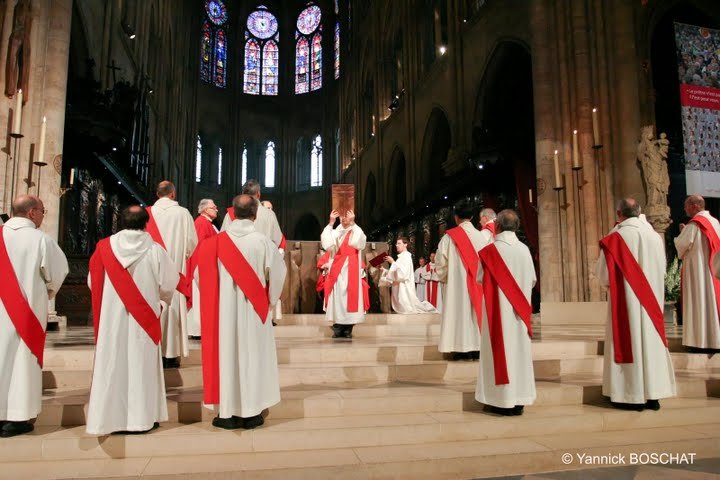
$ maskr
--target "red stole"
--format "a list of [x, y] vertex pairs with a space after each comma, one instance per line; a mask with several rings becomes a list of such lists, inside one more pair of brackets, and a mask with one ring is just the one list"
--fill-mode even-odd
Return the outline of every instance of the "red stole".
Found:
[[285, 250], [286, 248], [287, 240], [283, 233], [279, 246], [279, 249], [281, 249]]
[[160, 343], [161, 337], [161, 327], [159, 315], [155, 313], [138, 288], [129, 271], [121, 265], [113, 253], [110, 243], [109, 238], [105, 238], [96, 244], [96, 249], [89, 262], [89, 267], [91, 278], [91, 294], [95, 343], [99, 334], [102, 298], [106, 272], [109, 279], [128, 313], [134, 318], [156, 345]]
[[253, 307], [263, 324], [267, 321], [270, 306], [267, 290], [258, 275], [225, 231], [215, 237], [204, 241], [196, 251], [197, 265], [199, 269], [199, 287], [201, 299], [201, 320], [202, 363], [204, 392], [204, 404], [219, 404], [219, 273], [218, 260], [222, 263], [225, 269]]
[[708, 266], [710, 270], [710, 276], [713, 284], [718, 315], [720, 318], [720, 279], [716, 278], [713, 272], [712, 261], [714, 257], [720, 250], [720, 240], [712, 224], [706, 217], [699, 215], [695, 215], [690, 221], [689, 223], [695, 223], [701, 232], [707, 239], [709, 243], [709, 261]]
[[359, 298], [358, 298], [360, 262], [359, 251], [349, 245], [349, 241], [352, 234], [352, 230], [348, 230], [338, 252], [333, 259], [330, 270], [325, 281], [325, 296], [324, 301], [326, 306], [346, 260], [348, 264], [347, 307], [348, 313], [359, 312]]
[[9, 317], [21, 339], [36, 358], [41, 369], [42, 368], [46, 333], [39, 320], [33, 311], [22, 289], [9, 257], [4, 239], [3, 226], [0, 226], [0, 269], [3, 273], [3, 286], [0, 290], [0, 300], [5, 308]]
[[206, 217], [199, 215], [194, 221], [195, 228], [197, 235], [198, 239], [198, 243], [207, 238], [209, 238], [217, 234], [217, 232], [212, 222]]
[[319, 293], [324, 291], [325, 279], [326, 275], [323, 275], [322, 268], [330, 259], [330, 251], [326, 251], [320, 258], [317, 263], [317, 268], [320, 272], [319, 271], [318, 278], [316, 284], [316, 291]]
[[233, 221], [236, 219], [234, 211], [234, 207], [228, 207], [226, 211], [227, 211], [227, 215], [229, 216], [231, 221]]
[[624, 281], [626, 281], [650, 318], [665, 346], [669, 346], [665, 336], [663, 311], [643, 271], [619, 232], [614, 232], [600, 241], [600, 246], [604, 253], [608, 270], [612, 315], [612, 328], [615, 363], [634, 363], [627, 303]]
[[[149, 233], [153, 240], [161, 246], [167, 251], [167, 249], [157, 224], [152, 213], [151, 207], [147, 207], [146, 210], [149, 216], [149, 220], [146, 226], [146, 232]], [[191, 298], [192, 294], [191, 284], [183, 273], [179, 271], [179, 282], [175, 289], [189, 299]]]
[[[430, 303], [437, 308], [437, 303], [438, 285], [439, 281], [430, 280], [426, 280], [426, 300]], [[432, 276], [433, 269], [431, 267], [430, 263], [428, 263], [425, 268], [427, 272], [430, 272]]]
[[482, 321], [482, 309], [483, 291], [481, 286], [476, 280], [478, 268], [478, 256], [469, 237], [463, 228], [459, 226], [449, 230], [446, 232], [454, 242], [466, 272], [466, 283], [472, 306], [475, 313], [479, 327]]
[[496, 228], [495, 221], [489, 221], [483, 226], [482, 226], [481, 230], [487, 230], [491, 233], [493, 238], [495, 238], [496, 232]]
[[502, 325], [502, 318], [499, 291], [501, 290], [511, 305], [516, 315], [525, 323], [528, 334], [532, 338], [532, 329], [531, 322], [532, 308], [525, 295], [515, 280], [494, 244], [490, 244], [479, 251], [479, 259], [483, 268], [483, 286], [488, 322], [488, 327], [493, 359], [495, 385], [505, 385], [509, 383]]

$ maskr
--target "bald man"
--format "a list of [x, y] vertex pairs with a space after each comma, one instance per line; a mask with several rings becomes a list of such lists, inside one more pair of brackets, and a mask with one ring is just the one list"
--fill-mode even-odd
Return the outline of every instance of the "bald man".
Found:
[[711, 264], [713, 257], [720, 252], [720, 223], [706, 210], [703, 196], [692, 195], [685, 200], [685, 212], [691, 219], [687, 225], [680, 224], [681, 233], [674, 240], [678, 255], [682, 262], [682, 303], [683, 325], [683, 345], [693, 348], [708, 349], [720, 349], [720, 281], [713, 276]]
[[10, 437], [33, 431], [33, 425], [28, 421], [38, 416], [41, 410], [43, 356], [48, 313], [48, 300], [53, 298], [61, 286], [68, 272], [67, 260], [57, 243], [39, 229], [45, 214], [44, 204], [38, 197], [25, 195], [16, 198], [12, 203], [13, 217], [0, 227], [0, 269], [3, 285], [0, 296], [0, 437]]
[[186, 262], [196, 247], [198, 241], [193, 218], [188, 210], [180, 206], [176, 200], [176, 190], [174, 184], [169, 181], [163, 181], [158, 184], [156, 192], [158, 199], [153, 206], [148, 208], [149, 220], [147, 224], [147, 231], [155, 241], [163, 247], [168, 252], [181, 276], [178, 289], [173, 296], [170, 304], [164, 306], [161, 317], [163, 363], [166, 368], [179, 368], [179, 356], [188, 356], [188, 333], [186, 293], [189, 297], [189, 283], [185, 281], [184, 276], [187, 272]]

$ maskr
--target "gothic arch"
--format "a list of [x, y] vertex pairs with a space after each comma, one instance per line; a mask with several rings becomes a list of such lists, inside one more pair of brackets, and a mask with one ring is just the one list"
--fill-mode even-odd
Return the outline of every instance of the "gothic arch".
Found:
[[407, 173], [405, 157], [401, 148], [396, 146], [391, 156], [390, 165], [388, 172], [388, 178], [386, 183], [389, 187], [389, 197], [386, 202], [391, 211], [396, 213], [404, 208], [407, 203]]
[[429, 116], [424, 133], [421, 154], [420, 172], [422, 176], [422, 181], [418, 183], [420, 187], [416, 193], [416, 198], [420, 198], [425, 194], [431, 191], [433, 182], [443, 177], [442, 163], [447, 159], [448, 152], [452, 144], [451, 131], [449, 122], [445, 111], [440, 106], [435, 106], [432, 110]]
[[302, 214], [296, 223], [294, 230], [293, 240], [302, 241], [316, 241], [321, 236], [322, 228], [320, 223], [315, 215], [309, 212]]
[[377, 186], [375, 176], [372, 172], [368, 174], [365, 184], [365, 188], [363, 194], [363, 210], [362, 214], [364, 223], [367, 223], [368, 227], [377, 223], [378, 219], [376, 214]]

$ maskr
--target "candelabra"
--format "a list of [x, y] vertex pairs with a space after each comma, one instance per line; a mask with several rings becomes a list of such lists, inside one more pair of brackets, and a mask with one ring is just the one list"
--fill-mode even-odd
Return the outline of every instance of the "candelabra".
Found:
[[38, 167], [38, 178], [36, 187], [36, 192], [39, 197], [40, 194], [40, 188], [41, 180], [42, 168], [46, 166], [47, 164], [46, 162], [40, 161], [36, 161], [32, 163]]
[[561, 274], [562, 300], [564, 303], [566, 299], [565, 278], [565, 264], [564, 253], [565, 249], [562, 231], [562, 226], [561, 209], [565, 209], [565, 205], [562, 202], [562, 193], [565, 188], [564, 186], [557, 185], [553, 188], [556, 192], [557, 212], [557, 218], [558, 236], [560, 243], [560, 247], [559, 252], [560, 256]]
[[13, 140], [12, 153], [8, 160], [12, 165], [12, 170], [10, 192], [10, 202], [12, 202], [15, 197], [15, 191], [16, 177], [18, 169], [18, 153], [20, 140], [25, 136], [20, 133], [11, 133], [10, 136]]
[[579, 225], [579, 237], [580, 247], [579, 251], [580, 261], [580, 278], [581, 276], [580, 286], [582, 293], [582, 297], [583, 301], [587, 301], [587, 263], [586, 228], [584, 214], [584, 201], [582, 189], [583, 185], [581, 174], [583, 168], [582, 165], [574, 165], [572, 168], [574, 176], [575, 192], [576, 197], [575, 206], [576, 215]]
[[603, 180], [604, 174], [604, 168], [601, 156], [603, 145], [599, 144], [592, 146], [593, 150], [596, 170], [595, 182], [595, 186], [598, 193], [600, 205], [600, 224], [603, 234], [607, 231], [607, 207], [605, 199], [605, 189]]

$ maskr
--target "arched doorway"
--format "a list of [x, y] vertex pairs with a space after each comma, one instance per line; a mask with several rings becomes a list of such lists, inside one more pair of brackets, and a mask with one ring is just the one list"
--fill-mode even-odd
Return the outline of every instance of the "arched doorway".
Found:
[[376, 201], [377, 189], [376, 180], [374, 174], [370, 173], [368, 176], [366, 181], [363, 199], [363, 215], [362, 222], [367, 225], [367, 228], [370, 228], [376, 224], [378, 220], [375, 213], [376, 209]]
[[407, 190], [406, 183], [407, 175], [405, 157], [403, 152], [400, 147], [396, 147], [392, 153], [387, 183], [390, 193], [388, 200], [391, 212], [397, 212], [405, 208], [407, 203]]
[[311, 213], [304, 213], [298, 220], [295, 226], [292, 240], [303, 241], [316, 241], [319, 239], [322, 232], [322, 227], [316, 216]]

